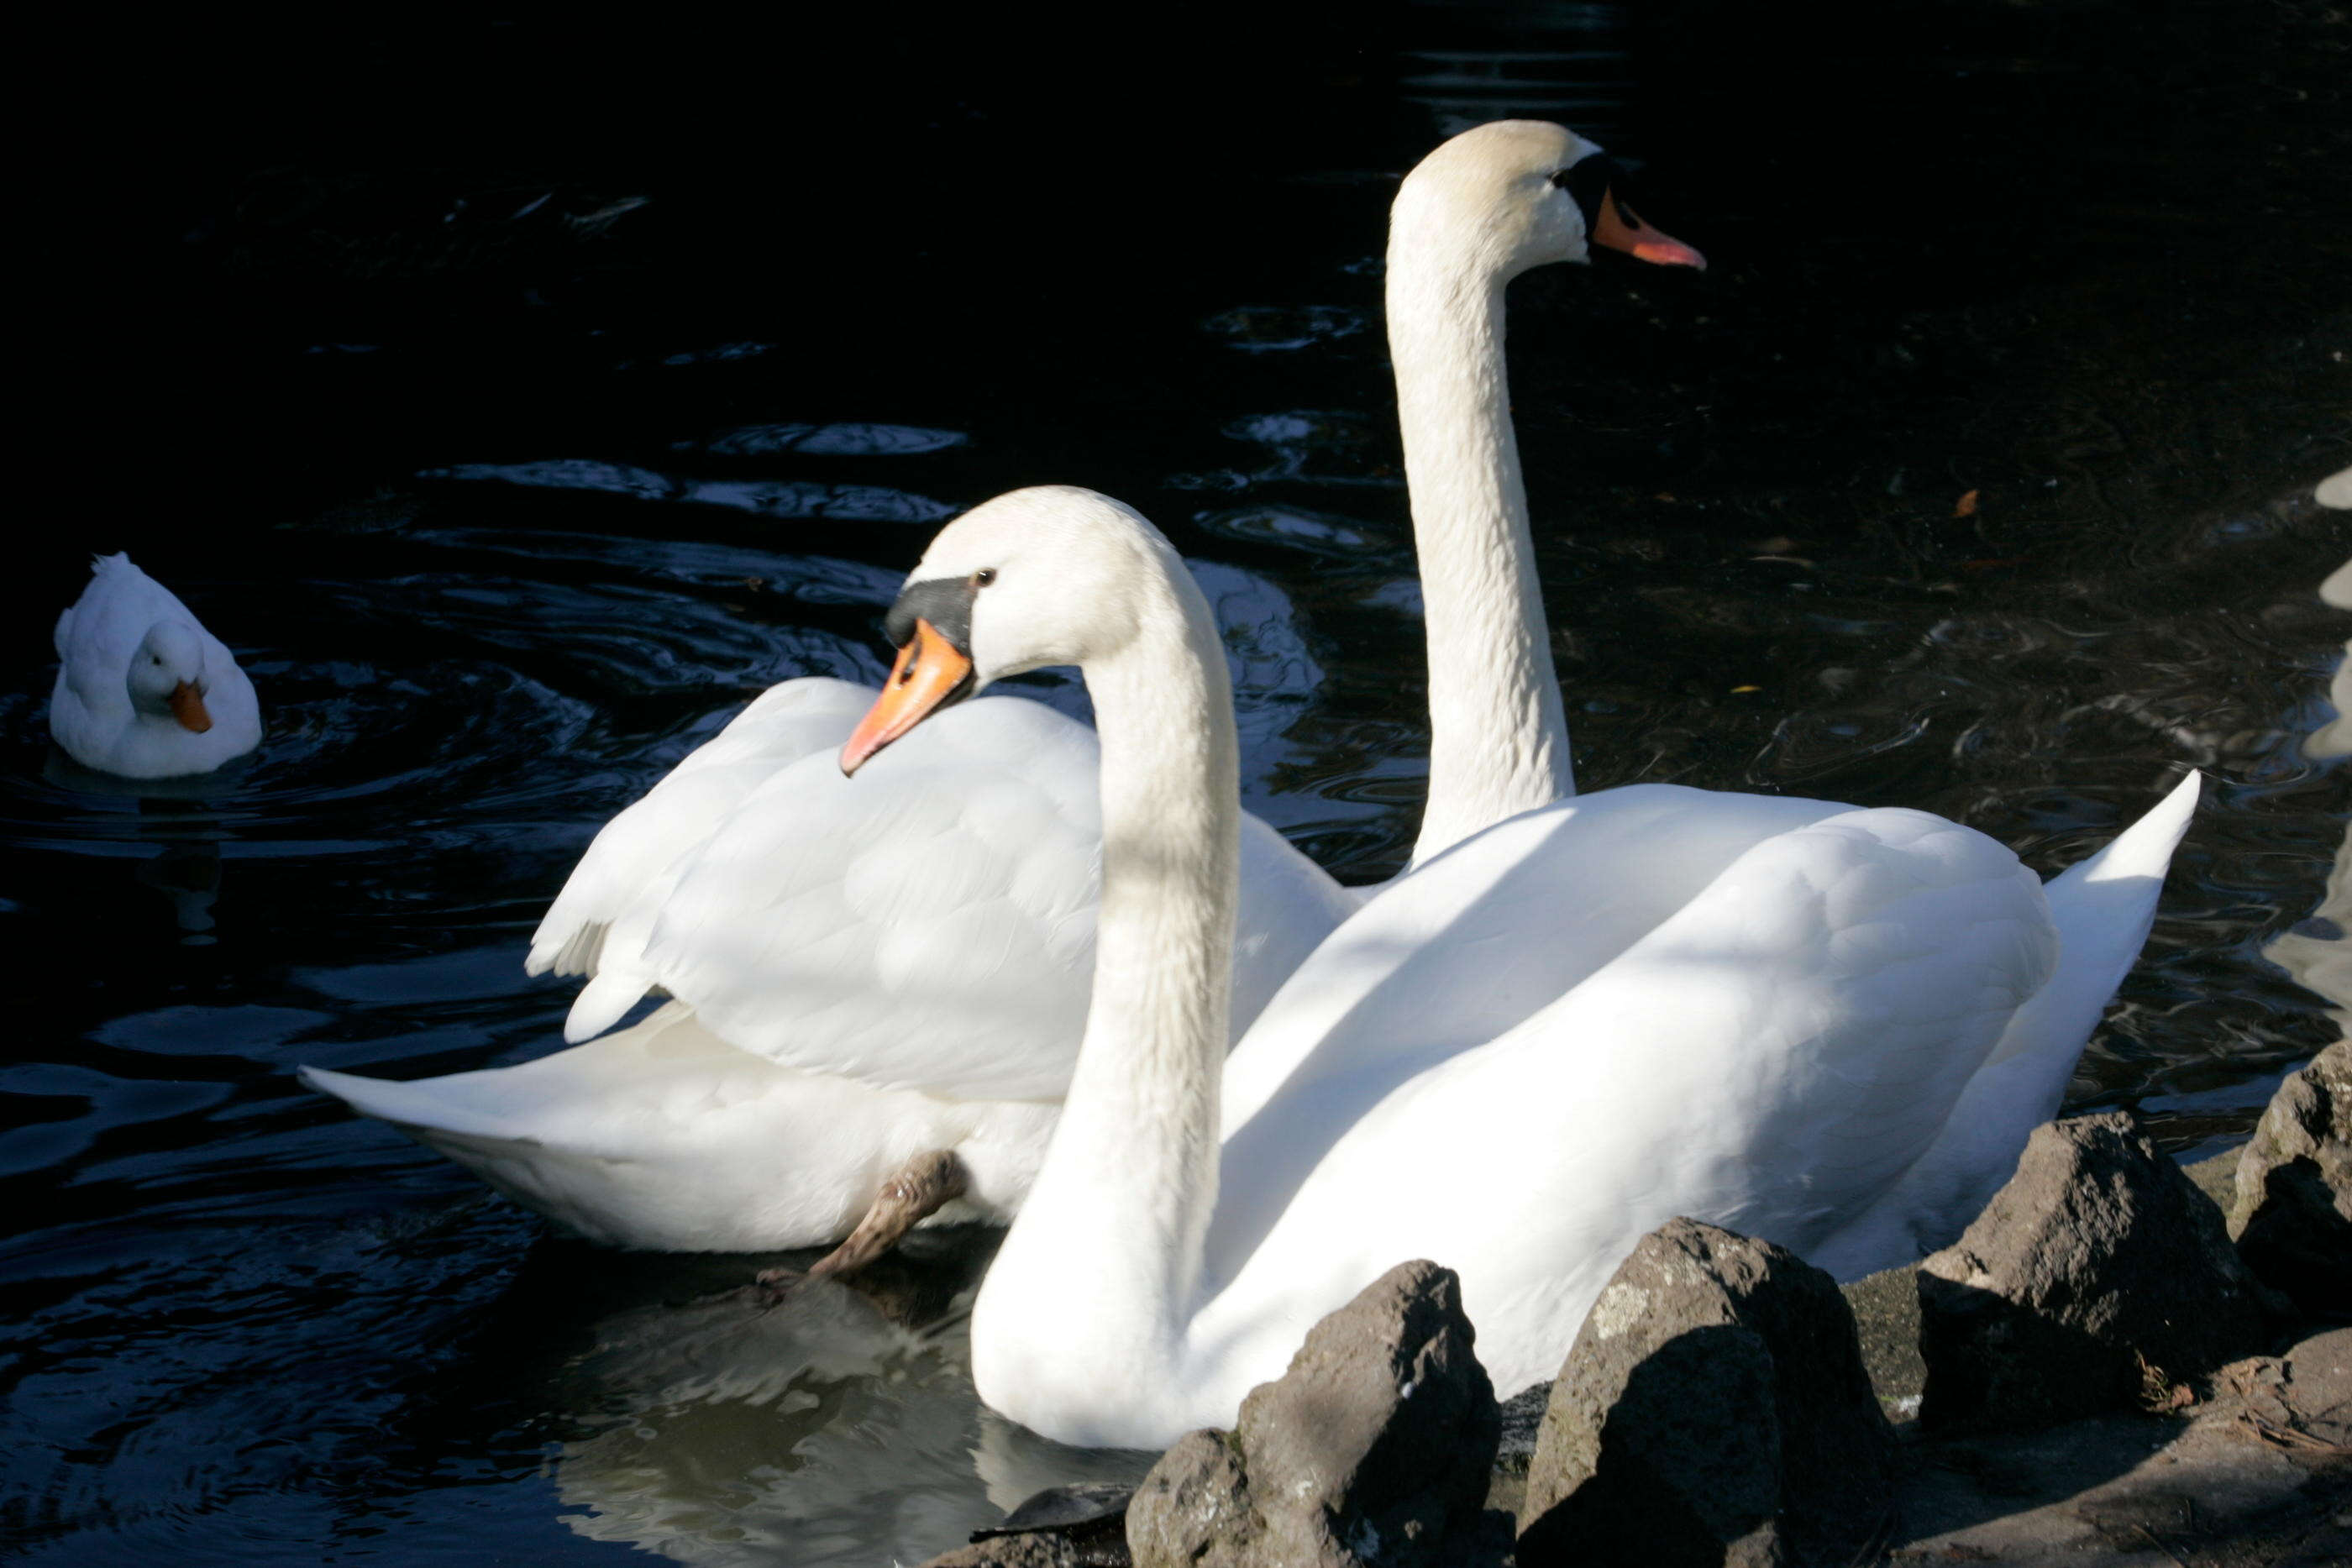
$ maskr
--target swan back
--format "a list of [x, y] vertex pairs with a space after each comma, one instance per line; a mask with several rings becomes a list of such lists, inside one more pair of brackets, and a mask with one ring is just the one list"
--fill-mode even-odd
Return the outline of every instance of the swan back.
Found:
[[1382, 888], [1295, 973], [1237, 1047], [1227, 1066], [1223, 1100], [1225, 1136], [1240, 1150], [1256, 1144], [1248, 1124], [1270, 1098], [1339, 1073], [1407, 1071], [1496, 1038], [1571, 989], [1693, 899], [1737, 857], [1766, 839], [1852, 809], [1830, 801], [1717, 793], [1664, 784], [1622, 787], [1524, 813], [1481, 833]]

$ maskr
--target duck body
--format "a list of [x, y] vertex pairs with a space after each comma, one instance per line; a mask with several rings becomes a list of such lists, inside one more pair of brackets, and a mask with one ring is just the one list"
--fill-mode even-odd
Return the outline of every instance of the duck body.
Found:
[[[1037, 1169], [1078, 1044], [1092, 977], [1102, 831], [1094, 732], [1040, 704], [1015, 697], [970, 703], [919, 737], [898, 788], [849, 789], [835, 757], [875, 690], [824, 677], [774, 686], [602, 830], [541, 923], [526, 967], [587, 978], [566, 1027], [574, 1047], [528, 1063], [403, 1083], [305, 1068], [303, 1081], [400, 1128], [570, 1230], [616, 1246], [665, 1250], [761, 1250], [826, 1245], [850, 1230], [899, 1164], [932, 1148], [955, 1154], [968, 1186], [936, 1219], [1009, 1221]], [[1272, 829], [1251, 818], [1245, 902], [1233, 959], [1250, 1017], [1355, 902]], [[641, 998], [658, 989], [676, 998], [641, 1023], [604, 1035]]]
[[86, 768], [135, 779], [207, 773], [257, 748], [263, 733], [255, 689], [228, 648], [208, 631], [176, 596], [120, 553], [93, 559], [91, 582], [55, 624], [55, 643], [60, 664], [48, 713], [52, 737], [69, 757]]

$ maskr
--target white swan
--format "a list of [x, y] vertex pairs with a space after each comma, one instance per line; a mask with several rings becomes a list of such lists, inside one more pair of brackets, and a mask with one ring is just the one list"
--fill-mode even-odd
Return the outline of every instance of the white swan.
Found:
[[1010, 673], [1075, 660], [1085, 672], [1101, 734], [1105, 861], [1096, 979], [1084, 1043], [1046, 1160], [977, 1298], [971, 1322], [974, 1381], [989, 1405], [1054, 1439], [1087, 1446], [1160, 1447], [1191, 1427], [1231, 1424], [1246, 1389], [1278, 1374], [1309, 1326], [1397, 1260], [1426, 1255], [1458, 1270], [1484, 1361], [1505, 1396], [1553, 1374], [1608, 1273], [1648, 1228], [1685, 1213], [1780, 1241], [1847, 1275], [1907, 1260], [1960, 1228], [2041, 1119], [2147, 927], [2160, 878], [2198, 794], [2194, 775], [2108, 848], [2043, 888], [2007, 849], [1926, 813], [1639, 786], [1543, 806], [1467, 840], [1381, 890], [1300, 967], [1234, 1050], [1228, 1081], [1263, 1051], [1292, 1065], [1245, 1105], [1220, 1089], [1238, 826], [1235, 744], [1227, 679], [1205, 606], [1171, 548], [1133, 511], [1089, 491], [1015, 491], [951, 523], [924, 556], [893, 619], [914, 629], [900, 665], [922, 680], [888, 688], [841, 755], [854, 769], [940, 705]]
[[61, 664], [52, 695], [48, 721], [55, 740], [75, 761], [94, 769], [129, 778], [150, 779], [207, 773], [258, 747], [263, 729], [254, 688], [228, 648], [210, 633], [176, 596], [121, 554], [92, 558], [92, 580], [75, 604], [59, 614], [54, 641]]
[[[609, 1242], [667, 1249], [747, 1249], [816, 1244], [840, 1237], [903, 1172], [898, 1220], [936, 1197], [908, 1162], [950, 1148], [970, 1190], [949, 1218], [1009, 1218], [1036, 1166], [1083, 1026], [1095, 844], [1093, 735], [1030, 704], [971, 704], [908, 743], [967, 781], [971, 810], [948, 821], [940, 795], [903, 771], [898, 793], [846, 789], [830, 758], [872, 694], [840, 682], [806, 678], [776, 686], [603, 830], [538, 928], [528, 968], [589, 977], [566, 1022], [567, 1040], [592, 1040], [655, 988], [680, 1000], [634, 1029], [526, 1065], [400, 1084], [307, 1069], [305, 1081], [407, 1131], [573, 1229]], [[1430, 800], [1416, 861], [1469, 832], [1570, 792], [1568, 750], [1502, 382], [1502, 289], [1509, 276], [1538, 262], [1583, 258], [1586, 235], [1650, 260], [1702, 265], [1696, 252], [1640, 224], [1611, 192], [1615, 168], [1560, 127], [1523, 122], [1465, 132], [1423, 162], [1401, 194], [1391, 250], [1389, 308], [1426, 604], [1433, 727]], [[1253, 818], [1247, 821], [1234, 1023], [1243, 1026], [1353, 902]]]
[[[757, 1250], [850, 1241], [823, 1267], [853, 1268], [927, 1216], [1004, 1222], [1018, 1207], [1041, 1158], [1082, 1029], [1091, 970], [1099, 837], [1095, 734], [1037, 703], [1012, 697], [969, 704], [928, 737], [898, 789], [850, 789], [833, 757], [876, 693], [841, 681], [809, 677], [774, 686], [601, 831], [540, 925], [527, 967], [591, 976], [566, 1032], [575, 1039], [605, 1028], [656, 985], [677, 998], [636, 1026], [522, 1065], [400, 1082], [304, 1067], [302, 1081], [406, 1132], [567, 1228], [610, 1244], [665, 1250]], [[1351, 907], [1354, 900], [1263, 821], [1245, 821], [1244, 913], [1236, 939], [1237, 1016], [1244, 1021]]]

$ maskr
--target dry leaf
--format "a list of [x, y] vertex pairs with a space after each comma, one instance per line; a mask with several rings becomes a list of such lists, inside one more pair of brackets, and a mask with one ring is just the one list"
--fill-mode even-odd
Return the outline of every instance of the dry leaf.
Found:
[[1970, 489], [1958, 498], [1953, 513], [1954, 518], [1966, 518], [1977, 513], [1979, 490]]

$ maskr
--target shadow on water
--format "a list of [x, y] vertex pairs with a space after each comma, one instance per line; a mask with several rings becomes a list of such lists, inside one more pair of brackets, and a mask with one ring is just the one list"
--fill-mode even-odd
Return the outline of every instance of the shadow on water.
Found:
[[[1018, 483], [1077, 481], [1128, 498], [1171, 531], [1216, 601], [1237, 676], [1248, 804], [1349, 882], [1385, 877], [1409, 851], [1425, 766], [1419, 609], [1379, 315], [1384, 210], [1397, 174], [1444, 131], [1507, 112], [1567, 117], [1643, 174], [1653, 217], [1708, 251], [1706, 275], [1554, 267], [1512, 288], [1513, 391], [1582, 783], [1662, 780], [1941, 810], [2055, 870], [2096, 847], [2185, 764], [2210, 779], [2145, 958], [2082, 1064], [2075, 1105], [2136, 1104], [2179, 1149], [2244, 1129], [2277, 1079], [2338, 1029], [2345, 775], [2327, 686], [2348, 628], [2313, 591], [2352, 547], [2309, 485], [2352, 459], [2352, 321], [2339, 286], [2352, 23], [2317, 3], [1755, 7], [1665, 0], [1643, 6], [1420, 5], [1185, 25], [1117, 56], [960, 22], [863, 37], [785, 20], [730, 26], [323, 21], [296, 35], [173, 22], [59, 56], [105, 68], [62, 119], [81, 139], [31, 173], [54, 287], [31, 332], [20, 508], [43, 525], [1, 589], [22, 632], [0, 673], [0, 910], [24, 1008], [0, 1059], [0, 1527], [28, 1562], [348, 1563], [919, 1561], [1037, 1485], [1134, 1467], [1038, 1445], [976, 1407], [960, 1325], [987, 1238], [929, 1237], [877, 1300], [828, 1286], [765, 1312], [730, 1293], [755, 1262], [614, 1256], [560, 1242], [397, 1134], [298, 1090], [296, 1061], [407, 1077], [529, 1060], [554, 1047], [569, 989], [520, 974], [525, 936], [594, 829], [775, 679], [880, 676], [877, 614], [939, 517]], [[236, 650], [262, 694], [268, 739], [233, 778], [127, 795], [60, 762], [44, 735], [48, 622], [79, 591], [83, 552], [121, 548], [173, 587]], [[1083, 715], [1076, 681], [1049, 672], [1033, 694]]]

